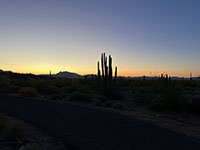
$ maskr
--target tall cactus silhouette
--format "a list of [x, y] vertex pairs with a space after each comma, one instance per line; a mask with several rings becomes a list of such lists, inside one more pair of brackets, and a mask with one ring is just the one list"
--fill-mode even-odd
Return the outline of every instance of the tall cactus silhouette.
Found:
[[117, 65], [115, 68], [115, 75], [113, 84], [115, 88], [117, 76]]
[[109, 57], [109, 74], [108, 81], [109, 79], [108, 84], [109, 88], [108, 86], [109, 90], [110, 94], [112, 91], [112, 58], [110, 54]]
[[115, 68], [115, 81], [117, 77], [117, 65]]
[[100, 80], [101, 76], [99, 65], [99, 61], [98, 60], [97, 66], [98, 70], [97, 68], [98, 79]]
[[[99, 62], [97, 63], [98, 65], [97, 64], [98, 70], [98, 79], [100, 76], [101, 81], [102, 89], [106, 94], [110, 94], [114, 92], [113, 90], [114, 88], [114, 82], [116, 82], [117, 76], [117, 67], [115, 67], [115, 77], [113, 82], [113, 78], [112, 63], [112, 57], [110, 54], [108, 58], [105, 54], [106, 53], [102, 53], [101, 56], [101, 71], [100, 71], [99, 66]], [[101, 72], [102, 76], [101, 76], [99, 72], [100, 72]]]
[[192, 73], [190, 71], [190, 80], [192, 80]]
[[105, 59], [104, 61], [105, 55], [104, 56], [105, 52], [104, 54], [102, 52], [101, 56], [101, 60], [102, 72], [102, 78], [104, 78], [104, 63]]

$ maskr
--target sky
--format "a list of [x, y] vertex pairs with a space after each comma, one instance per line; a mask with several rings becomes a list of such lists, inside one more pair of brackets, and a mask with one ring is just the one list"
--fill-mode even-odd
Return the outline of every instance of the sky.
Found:
[[0, 0], [0, 69], [7, 70], [11, 70], [15, 72], [41, 74], [49, 73], [50, 69], [54, 73], [61, 71], [69, 71], [83, 74], [97, 73], [97, 62], [100, 58], [100, 54], [104, 51], [107, 55], [111, 54], [113, 58], [113, 62], [114, 66], [118, 66], [118, 74], [125, 76], [157, 76], [162, 73], [166, 73], [172, 76], [188, 77], [191, 71], [194, 76], [200, 76], [200, 70], [200, 1], [198, 0], [16, 0]]

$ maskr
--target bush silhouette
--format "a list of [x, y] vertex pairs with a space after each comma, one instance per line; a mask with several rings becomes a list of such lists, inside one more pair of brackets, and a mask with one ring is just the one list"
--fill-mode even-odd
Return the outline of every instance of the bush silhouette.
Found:
[[31, 87], [23, 87], [19, 90], [19, 94], [22, 96], [29, 97], [36, 97], [37, 95], [37, 90], [36, 92], [35, 88]]

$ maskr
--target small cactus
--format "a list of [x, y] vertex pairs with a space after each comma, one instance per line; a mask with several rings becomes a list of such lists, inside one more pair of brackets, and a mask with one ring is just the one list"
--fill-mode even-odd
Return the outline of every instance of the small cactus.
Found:
[[190, 73], [190, 80], [192, 80], [192, 73]]
[[165, 74], [165, 78], [163, 74], [161, 74], [161, 78], [160, 78], [163, 84], [163, 86], [168, 87], [175, 87], [176, 81], [174, 82], [172, 82], [172, 77], [170, 76], [167, 75], [169, 74]]

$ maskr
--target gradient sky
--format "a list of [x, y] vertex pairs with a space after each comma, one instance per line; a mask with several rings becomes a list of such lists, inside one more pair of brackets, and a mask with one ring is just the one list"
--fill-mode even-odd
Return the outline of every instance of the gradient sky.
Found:
[[187, 77], [191, 71], [194, 76], [200, 76], [200, 1], [198, 0], [0, 0], [0, 69], [26, 73], [49, 73], [50, 69], [54, 73], [65, 70], [75, 72], [82, 74], [92, 73], [96, 73], [96, 63], [99, 59], [101, 51], [113, 56], [114, 65], [118, 66], [119, 75], [133, 76], [146, 75], [157, 75], [164, 72], [174, 76]]

